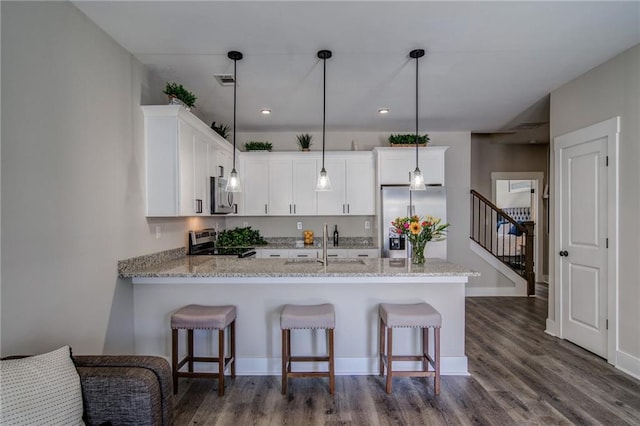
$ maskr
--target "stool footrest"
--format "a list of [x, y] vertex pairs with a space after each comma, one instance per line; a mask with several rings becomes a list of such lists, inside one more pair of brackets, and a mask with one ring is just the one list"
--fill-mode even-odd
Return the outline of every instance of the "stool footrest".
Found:
[[288, 358], [289, 362], [326, 362], [330, 361], [330, 357], [328, 356], [291, 356], [289, 357]]
[[330, 377], [330, 372], [302, 371], [297, 371], [295, 372], [287, 372], [287, 376], [290, 377], [306, 378], [311, 377]]

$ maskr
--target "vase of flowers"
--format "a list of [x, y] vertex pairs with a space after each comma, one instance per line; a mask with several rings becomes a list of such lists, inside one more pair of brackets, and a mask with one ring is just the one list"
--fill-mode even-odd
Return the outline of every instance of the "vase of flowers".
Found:
[[427, 215], [423, 217], [416, 215], [408, 217], [399, 217], [391, 222], [397, 234], [404, 235], [411, 245], [412, 251], [412, 263], [418, 265], [422, 265], [426, 262], [424, 252], [427, 242], [432, 241], [444, 241], [449, 223], [441, 223], [441, 219]]

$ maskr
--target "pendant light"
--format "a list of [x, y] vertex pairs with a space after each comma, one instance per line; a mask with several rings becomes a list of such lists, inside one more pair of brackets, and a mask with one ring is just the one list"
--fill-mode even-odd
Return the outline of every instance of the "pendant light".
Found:
[[236, 70], [237, 61], [242, 59], [243, 57], [242, 53], [237, 51], [228, 51], [228, 58], [234, 61], [234, 73], [233, 77], [234, 79], [233, 102], [233, 166], [225, 190], [228, 192], [242, 192], [242, 186], [235, 167], [236, 149], [236, 105], [237, 101], [236, 92], [237, 83]]
[[323, 59], [323, 116], [322, 139], [322, 167], [317, 182], [316, 191], [331, 191], [332, 189], [329, 177], [327, 174], [324, 164], [325, 154], [325, 135], [326, 101], [326, 59], [332, 58], [332, 52], [328, 50], [320, 50], [317, 54], [318, 58]]
[[419, 70], [418, 66], [419, 58], [423, 57], [426, 52], [422, 49], [415, 49], [410, 52], [409, 56], [416, 60], [416, 86], [415, 84], [416, 91], [415, 122], [416, 127], [415, 134], [415, 145], [416, 167], [411, 178], [410, 189], [414, 191], [419, 190], [426, 190], [424, 179], [418, 165], [418, 147], [419, 143], [418, 122], [418, 82]]

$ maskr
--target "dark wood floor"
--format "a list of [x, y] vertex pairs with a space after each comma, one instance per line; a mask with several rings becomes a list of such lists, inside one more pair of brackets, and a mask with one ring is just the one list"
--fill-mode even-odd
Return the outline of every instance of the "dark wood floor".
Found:
[[182, 379], [176, 405], [176, 425], [438, 425], [442, 424], [485, 425], [525, 425], [575, 424], [640, 425], [640, 382], [616, 370], [600, 358], [568, 342], [551, 337], [543, 333], [547, 311], [546, 286], [538, 286], [536, 298], [467, 298], [467, 315], [466, 351], [469, 361], [470, 376], [443, 376], [441, 395], [434, 397], [432, 380], [405, 378], [394, 379], [394, 394], [385, 394], [383, 378], [376, 376], [337, 376], [335, 397], [329, 395], [326, 379], [295, 379], [290, 382], [288, 396], [280, 395], [280, 376], [253, 377], [243, 376], [228, 380], [225, 396], [217, 397], [217, 383], [204, 380]]

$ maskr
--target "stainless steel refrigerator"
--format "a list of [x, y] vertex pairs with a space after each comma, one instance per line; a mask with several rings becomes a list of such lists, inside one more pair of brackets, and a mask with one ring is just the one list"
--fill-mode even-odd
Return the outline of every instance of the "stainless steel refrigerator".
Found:
[[[391, 222], [398, 217], [404, 217], [416, 214], [422, 216], [429, 215], [443, 219], [442, 223], [446, 223], [446, 191], [444, 187], [440, 186], [427, 187], [426, 191], [410, 191], [408, 185], [404, 186], [392, 185], [387, 186], [383, 185], [381, 189], [381, 210], [382, 224], [380, 228], [382, 237], [382, 256], [392, 258], [405, 258], [410, 256], [410, 245], [396, 234]], [[447, 259], [447, 241], [428, 242], [425, 253], [427, 258], [436, 258]]]

